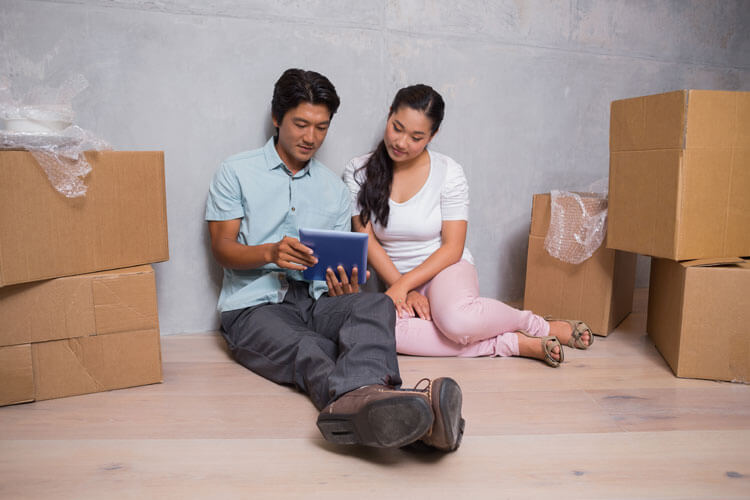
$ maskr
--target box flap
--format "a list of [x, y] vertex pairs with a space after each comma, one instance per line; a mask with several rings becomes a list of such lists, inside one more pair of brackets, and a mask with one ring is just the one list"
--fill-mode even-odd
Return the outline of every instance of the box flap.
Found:
[[[730, 257], [750, 253], [750, 190], [750, 170], [747, 163], [743, 164], [742, 150], [732, 149], [687, 149], [685, 153], [685, 159], [682, 172], [682, 193], [679, 214], [683, 223], [679, 228], [678, 260], [708, 257]], [[746, 161], [750, 156], [744, 156]]]
[[33, 344], [32, 352], [37, 401], [41, 400], [162, 382], [159, 330], [134, 331], [106, 335], [85, 337]]
[[612, 304], [610, 311], [609, 328], [615, 328], [633, 309], [633, 303], [636, 275], [637, 259], [637, 255], [633, 253], [621, 251], [615, 251], [615, 257], [614, 270], [612, 286]]
[[677, 209], [680, 204], [682, 167], [684, 151], [676, 149], [671, 150], [616, 152], [610, 156], [610, 166], [607, 241], [607, 247], [654, 256], [675, 259], [676, 245], [681, 216]]
[[683, 323], [683, 308], [685, 269], [680, 266], [678, 262], [668, 259], [652, 258], [650, 271], [648, 305], [647, 310], [647, 333], [671, 368], [673, 372], [678, 373], [681, 354]]
[[680, 149], [684, 147], [687, 100], [687, 90], [681, 90], [666, 93], [613, 101], [611, 105], [610, 126], [610, 151], [637, 151], [659, 149]]
[[550, 212], [551, 208], [550, 193], [544, 194], [536, 194], [533, 196], [531, 220], [530, 230], [530, 234], [536, 236], [546, 236], [550, 221]]
[[150, 265], [67, 277], [0, 288], [0, 341], [0, 345], [14, 345], [117, 332], [158, 328], [158, 318], [154, 272]]
[[34, 401], [34, 383], [32, 363], [31, 346], [28, 344], [4, 347], [0, 347], [0, 392], [0, 406], [19, 403]]
[[[603, 200], [601, 194], [586, 192], [572, 192], [580, 197], [580, 204], [576, 197], [572, 196], [557, 196], [556, 203], [559, 208], [566, 217], [565, 221], [571, 220], [571, 224], [566, 224], [572, 228], [579, 227], [576, 224], [580, 222], [584, 216], [583, 210], [586, 210], [589, 216], [601, 212], [603, 205], [606, 209], [606, 199]], [[530, 229], [530, 235], [546, 237], [549, 229], [553, 214], [552, 211], [552, 198], [550, 193], [536, 194], [533, 196], [532, 211], [532, 217]]]
[[730, 257], [725, 257], [723, 258], [715, 258], [699, 259], [684, 261], [680, 262], [681, 265], [687, 268], [690, 267], [714, 267], [726, 265], [740, 264], [746, 261], [739, 257], [734, 258]]
[[695, 90], [689, 90], [687, 98], [687, 118], [685, 148], [709, 149], [750, 148], [750, 92]]
[[93, 303], [97, 334], [107, 334], [116, 332], [141, 330], [153, 328], [158, 328], [158, 317], [154, 273], [150, 266], [144, 266], [137, 270], [126, 274], [118, 273], [97, 273], [92, 280], [92, 287]]
[[85, 275], [59, 279], [55, 279], [0, 288], [0, 316], [3, 320], [0, 324], [0, 345], [12, 345], [39, 342], [95, 334], [93, 303], [90, 279]]

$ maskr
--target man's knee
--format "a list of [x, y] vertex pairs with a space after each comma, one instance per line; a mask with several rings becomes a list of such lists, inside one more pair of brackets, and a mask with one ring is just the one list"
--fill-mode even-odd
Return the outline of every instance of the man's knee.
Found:
[[362, 308], [382, 319], [389, 325], [392, 327], [395, 325], [396, 318], [395, 309], [393, 302], [388, 296], [383, 293], [360, 293], [359, 295]]

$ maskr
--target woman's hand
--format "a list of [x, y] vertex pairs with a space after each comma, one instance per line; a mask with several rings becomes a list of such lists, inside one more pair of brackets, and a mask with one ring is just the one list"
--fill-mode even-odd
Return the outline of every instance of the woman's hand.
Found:
[[406, 302], [408, 290], [394, 284], [385, 291], [385, 294], [391, 298], [394, 303], [397, 315], [398, 318], [413, 317], [414, 315], [413, 309], [407, 306]]
[[419, 318], [426, 320], [431, 320], [429, 302], [426, 296], [412, 289], [406, 296], [406, 305], [412, 312], [411, 316], [413, 317], [415, 312]]

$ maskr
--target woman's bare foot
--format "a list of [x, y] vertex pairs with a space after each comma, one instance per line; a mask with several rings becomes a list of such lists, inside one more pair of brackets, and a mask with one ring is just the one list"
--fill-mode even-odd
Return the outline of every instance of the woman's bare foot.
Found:
[[[519, 352], [520, 356], [533, 358], [541, 360], [545, 360], [545, 354], [543, 344], [543, 342], [552, 343], [554, 340], [547, 339], [545, 342], [543, 337], [529, 337], [520, 332], [515, 332], [518, 338]], [[560, 353], [561, 346], [555, 345], [550, 350], [550, 354], [555, 361], [559, 362], [561, 358]]]
[[[572, 325], [565, 321], [550, 321], [550, 331], [549, 335], [557, 337], [561, 344], [567, 345], [572, 335], [573, 329]], [[591, 337], [590, 333], [587, 329], [581, 336], [582, 343], [588, 347], [591, 345]]]

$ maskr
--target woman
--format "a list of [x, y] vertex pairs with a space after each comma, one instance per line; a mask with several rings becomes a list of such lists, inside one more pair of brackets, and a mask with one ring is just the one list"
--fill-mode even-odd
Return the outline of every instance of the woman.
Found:
[[426, 148], [437, 132], [443, 119], [444, 103], [440, 94], [427, 85], [416, 85], [399, 90], [391, 106], [383, 138], [373, 153], [355, 158], [347, 165], [343, 178], [354, 196], [353, 229], [369, 234], [368, 261], [388, 287], [385, 292], [393, 301], [397, 310], [396, 337], [398, 353], [431, 356], [507, 356], [518, 355], [540, 359], [555, 367], [563, 361], [563, 344], [586, 350], [594, 340], [590, 330], [583, 322], [563, 320], [547, 320], [529, 311], [520, 311], [499, 301], [478, 296], [478, 281], [471, 254], [465, 246], [468, 215], [468, 188], [462, 167], [449, 157]]

